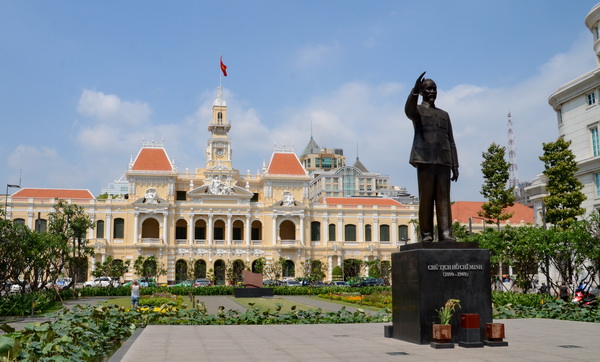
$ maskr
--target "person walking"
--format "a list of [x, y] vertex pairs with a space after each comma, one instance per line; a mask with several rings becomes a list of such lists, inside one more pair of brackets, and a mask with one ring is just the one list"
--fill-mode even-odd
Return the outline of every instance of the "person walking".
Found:
[[139, 303], [140, 295], [140, 286], [137, 280], [136, 280], [132, 283], [131, 288], [131, 297], [132, 307], [138, 307]]

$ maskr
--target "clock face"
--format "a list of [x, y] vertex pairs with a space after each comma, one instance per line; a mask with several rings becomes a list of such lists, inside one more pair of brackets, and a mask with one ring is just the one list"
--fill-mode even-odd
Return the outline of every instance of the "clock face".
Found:
[[216, 155], [220, 157], [224, 155], [224, 150], [223, 148], [219, 148], [217, 149], [216, 150]]

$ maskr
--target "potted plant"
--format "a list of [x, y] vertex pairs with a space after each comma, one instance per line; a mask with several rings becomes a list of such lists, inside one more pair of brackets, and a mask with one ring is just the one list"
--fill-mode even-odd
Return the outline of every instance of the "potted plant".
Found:
[[454, 313], [457, 306], [460, 307], [460, 300], [456, 299], [450, 299], [444, 303], [446, 304], [437, 311], [440, 322], [439, 324], [433, 324], [433, 340], [439, 343], [449, 343], [452, 338], [452, 328], [450, 324], [450, 321]]

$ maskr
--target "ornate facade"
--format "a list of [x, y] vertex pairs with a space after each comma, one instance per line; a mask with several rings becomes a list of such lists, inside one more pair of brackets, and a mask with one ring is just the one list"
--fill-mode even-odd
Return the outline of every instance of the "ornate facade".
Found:
[[[233, 145], [228, 135], [232, 125], [227, 119], [227, 106], [219, 86], [208, 130], [205, 167], [180, 173], [169, 158], [165, 146], [153, 142], [144, 144], [125, 174], [128, 185], [128, 198], [97, 200], [86, 190], [61, 190], [21, 189], [6, 200], [9, 218], [25, 223], [32, 228], [42, 227], [57, 198], [81, 205], [93, 220], [95, 228], [89, 230], [88, 239], [97, 252], [90, 265], [103, 260], [109, 255], [116, 259], [134, 261], [139, 255], [154, 256], [167, 267], [167, 275], [158, 281], [172, 283], [177, 280], [178, 261], [192, 261], [215, 271], [217, 281], [223, 284], [225, 277], [219, 274], [225, 264], [241, 259], [248, 269], [257, 258], [276, 260], [284, 257], [289, 265], [288, 276], [302, 276], [302, 262], [318, 260], [328, 266], [327, 279], [331, 279], [333, 266], [342, 265], [344, 259], [375, 260], [391, 260], [391, 253], [397, 250], [398, 244], [416, 240], [410, 220], [416, 218], [417, 205], [403, 204], [390, 198], [326, 197], [311, 203], [309, 190], [312, 178], [291, 149], [279, 149], [274, 151], [268, 164], [257, 175], [241, 174], [232, 166]], [[137, 277], [131, 268], [124, 278], [128, 281]]]

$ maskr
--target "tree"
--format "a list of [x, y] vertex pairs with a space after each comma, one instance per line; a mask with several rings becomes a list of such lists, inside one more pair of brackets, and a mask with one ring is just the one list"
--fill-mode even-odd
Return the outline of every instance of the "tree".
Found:
[[126, 273], [130, 266], [131, 262], [130, 259], [124, 262], [119, 259], [114, 259], [112, 255], [109, 255], [104, 262], [95, 262], [95, 269], [92, 273], [93, 276], [96, 277], [106, 276], [114, 278], [123, 279], [124, 274]]
[[163, 263], [157, 261], [157, 259], [153, 256], [144, 257], [141, 255], [134, 261], [134, 269], [138, 277], [148, 280], [152, 278], [158, 279], [157, 278], [162, 275], [166, 275], [167, 271]]
[[581, 192], [583, 185], [575, 176], [578, 166], [574, 155], [569, 148], [571, 142], [559, 138], [557, 141], [543, 144], [544, 155], [539, 158], [545, 163], [545, 169], [544, 173], [547, 177], [546, 189], [549, 195], [544, 198], [544, 202], [546, 210], [546, 221], [561, 229], [566, 229], [580, 216], [584, 214], [585, 210], [581, 207], [581, 203], [586, 199], [585, 195]]
[[322, 281], [325, 278], [327, 269], [327, 264], [323, 263], [319, 260], [311, 260], [310, 259], [301, 262], [303, 276], [297, 279], [305, 281], [309, 283], [313, 283], [318, 281]]
[[486, 222], [496, 224], [499, 231], [500, 221], [509, 220], [514, 214], [504, 211], [509, 207], [514, 205], [515, 198], [512, 190], [506, 187], [509, 179], [509, 164], [505, 159], [505, 147], [492, 143], [486, 152], [482, 153], [483, 161], [481, 164], [484, 181], [482, 186], [481, 193], [488, 201], [482, 205], [482, 211], [478, 211], [478, 215], [487, 219]]
[[585, 224], [587, 231], [590, 235], [590, 237], [587, 242], [580, 246], [586, 254], [588, 262], [583, 265], [588, 276], [588, 282], [591, 286], [595, 282], [595, 278], [600, 270], [600, 212], [595, 211], [586, 219]]
[[283, 270], [286, 263], [286, 259], [281, 257], [277, 260], [268, 260], [264, 268], [263, 274], [267, 279], [276, 280], [281, 280], [283, 274]]
[[[73, 204], [70, 204], [63, 200], [59, 200], [54, 206], [54, 211], [49, 213], [49, 233], [56, 235], [66, 244], [72, 243], [72, 256], [64, 255], [59, 255], [60, 258], [68, 264], [70, 270], [69, 274], [73, 279], [73, 288], [79, 280], [87, 278], [87, 262], [88, 258], [94, 255], [93, 248], [89, 246], [86, 237], [88, 229], [93, 228], [94, 224], [81, 206]], [[65, 265], [56, 265], [62, 271]]]

